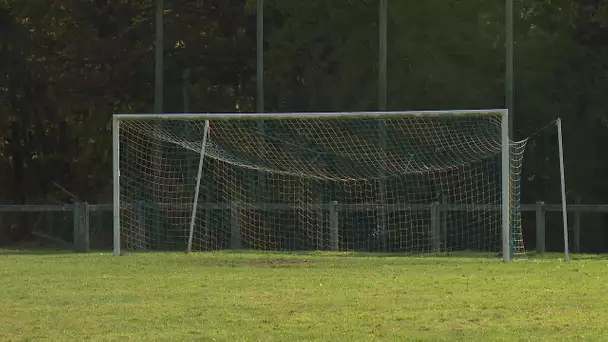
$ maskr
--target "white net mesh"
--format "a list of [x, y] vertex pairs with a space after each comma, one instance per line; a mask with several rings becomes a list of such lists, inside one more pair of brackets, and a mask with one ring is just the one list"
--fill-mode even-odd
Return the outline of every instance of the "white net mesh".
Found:
[[[308, 118], [298, 117], [261, 121], [251, 119], [211, 120], [206, 140], [204, 119], [149, 120], [124, 120], [119, 122], [120, 220], [122, 248], [138, 250], [183, 250], [187, 248], [202, 144], [205, 140], [202, 172], [192, 234], [192, 250], [212, 250], [234, 248], [265, 250], [332, 250], [434, 253], [465, 250], [501, 252], [501, 116], [466, 116], [343, 118]], [[523, 252], [519, 206], [519, 178], [525, 142], [513, 143], [510, 150], [511, 244], [515, 251]]]

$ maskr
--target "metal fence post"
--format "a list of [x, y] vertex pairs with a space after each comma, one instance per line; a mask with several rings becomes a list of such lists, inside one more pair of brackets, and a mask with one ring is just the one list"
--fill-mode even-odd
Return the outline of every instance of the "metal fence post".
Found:
[[442, 203], [440, 207], [441, 223], [441, 234], [443, 246], [443, 252], [447, 252], [449, 246], [448, 243], [448, 222], [450, 215], [449, 204], [448, 206], [447, 200], [443, 197]]
[[338, 204], [337, 200], [330, 203], [330, 215], [329, 213], [330, 221], [330, 245], [332, 251], [339, 251], [339, 225]]
[[439, 202], [433, 202], [430, 207], [430, 211], [431, 241], [432, 250], [435, 254], [440, 252], [441, 240], [440, 235], [441, 237], [440, 229], [441, 231], [441, 221], [440, 206]]
[[[578, 207], [577, 207], [574, 212], [572, 230], [573, 228], [573, 252], [578, 253], [580, 253], [580, 240], [581, 218], [581, 212]], [[581, 204], [581, 197], [576, 197], [575, 202], [577, 206]]]
[[232, 249], [243, 249], [242, 241], [241, 228], [239, 224], [239, 218], [240, 214], [239, 203], [237, 202], [232, 202], [230, 208], [231, 224], [230, 222], [231, 228], [231, 234], [230, 245]]
[[85, 202], [76, 202], [73, 206], [73, 224], [74, 228], [73, 232], [74, 248], [76, 252], [85, 253], [89, 252], [89, 231], [90, 215], [89, 204]]
[[545, 203], [539, 200], [536, 204], [535, 214], [536, 212], [536, 248], [537, 252], [542, 253], [546, 252], [545, 241], [545, 234], [546, 230], [545, 219]]

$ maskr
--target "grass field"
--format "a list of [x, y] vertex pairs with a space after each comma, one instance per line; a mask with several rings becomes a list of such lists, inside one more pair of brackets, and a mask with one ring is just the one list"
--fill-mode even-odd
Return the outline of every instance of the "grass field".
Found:
[[115, 258], [108, 253], [72, 254], [0, 250], [0, 340], [157, 340], [276, 341], [325, 340], [329, 341], [480, 340], [608, 340], [608, 256], [575, 256], [575, 260], [562, 263], [557, 255], [535, 257], [503, 265], [498, 259], [457, 257], [426, 258], [312, 253], [308, 254], [252, 254], [246, 253], [180, 254], [175, 253], [141, 254]]

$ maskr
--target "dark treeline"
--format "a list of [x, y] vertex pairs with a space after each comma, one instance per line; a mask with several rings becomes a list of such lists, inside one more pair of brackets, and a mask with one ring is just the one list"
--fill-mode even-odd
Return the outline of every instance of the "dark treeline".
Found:
[[[67, 202], [72, 195], [91, 203], [111, 202], [111, 114], [153, 112], [154, 100], [155, 0], [0, 0], [0, 203], [14, 204]], [[608, 160], [605, 156], [608, 145], [608, 16], [608, 0], [518, 0], [515, 7], [515, 137], [523, 140], [559, 116], [564, 120], [566, 175], [569, 202], [578, 197], [588, 204], [608, 203]], [[388, 106], [390, 110], [504, 108], [505, 30], [504, 0], [433, 0], [417, 1], [389, 0], [388, 49]], [[265, 0], [265, 111], [364, 110], [377, 109], [378, 65], [378, 0]], [[237, 0], [165, 0], [164, 79], [164, 112], [183, 112], [185, 91], [192, 112], [255, 111], [256, 97], [256, 1]], [[532, 203], [538, 200], [555, 203], [560, 199], [556, 131], [552, 125], [531, 140], [525, 156], [521, 203]], [[604, 217], [597, 215], [583, 222], [583, 248], [589, 251], [608, 250], [608, 229]], [[559, 246], [558, 226], [548, 245]], [[533, 227], [525, 219], [526, 231], [533, 242]]]

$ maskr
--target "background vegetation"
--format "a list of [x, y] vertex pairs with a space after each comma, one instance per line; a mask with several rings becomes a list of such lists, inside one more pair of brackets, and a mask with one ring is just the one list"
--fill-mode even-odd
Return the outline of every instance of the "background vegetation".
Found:
[[[86, 202], [107, 204], [111, 199], [111, 147], [110, 118], [113, 113], [153, 112], [154, 56], [154, 1], [106, 0], [0, 0], [0, 204], [53, 203], [69, 200], [63, 188]], [[581, 195], [584, 203], [606, 203], [608, 199], [608, 161], [605, 157], [608, 135], [608, 0], [516, 0], [515, 69], [515, 137], [523, 139], [559, 116], [565, 121], [566, 174], [570, 201]], [[389, 0], [389, 109], [460, 109], [504, 107], [504, 0], [435, 0], [415, 1]], [[375, 109], [377, 101], [378, 5], [377, 0], [266, 0], [265, 63], [266, 111], [278, 111]], [[255, 1], [231, 0], [166, 0], [165, 21], [165, 112], [183, 112], [183, 71], [191, 70], [187, 89], [191, 112], [255, 111], [256, 58]], [[529, 145], [524, 168], [523, 203], [558, 201], [559, 181], [555, 133], [551, 128], [536, 136]], [[582, 248], [589, 251], [608, 251], [608, 236], [604, 217], [597, 216], [585, 223]], [[10, 234], [0, 226], [0, 241], [19, 240], [29, 233], [26, 228]]]

